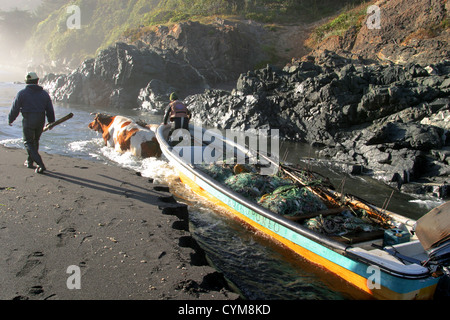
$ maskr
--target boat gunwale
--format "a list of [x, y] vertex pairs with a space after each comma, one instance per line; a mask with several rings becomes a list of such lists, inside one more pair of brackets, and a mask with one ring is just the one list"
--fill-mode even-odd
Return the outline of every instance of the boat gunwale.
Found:
[[[395, 277], [411, 280], [425, 279], [430, 277], [430, 273], [421, 272], [413, 274], [409, 273], [402, 273], [398, 270], [394, 270], [376, 261], [361, 256], [351, 250], [354, 246], [342, 243], [305, 227], [280, 215], [276, 214], [246, 198], [227, 187], [219, 183], [213, 178], [192, 165], [173, 152], [173, 147], [170, 146], [162, 134], [163, 126], [157, 128], [157, 138], [160, 144], [161, 149], [165, 149], [177, 163], [194, 175], [199, 178], [212, 187], [238, 203], [252, 210], [258, 214], [283, 226], [331, 250], [348, 258], [367, 265], [377, 265], [385, 272]], [[222, 140], [226, 143], [229, 142], [222, 136]], [[232, 142], [235, 147], [243, 147]], [[250, 152], [252, 150], [244, 149]]]

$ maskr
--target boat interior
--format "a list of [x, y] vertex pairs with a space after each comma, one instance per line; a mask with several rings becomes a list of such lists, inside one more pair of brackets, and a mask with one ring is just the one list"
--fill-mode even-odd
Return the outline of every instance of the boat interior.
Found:
[[[414, 265], [418, 268], [412, 268], [410, 272], [418, 274], [428, 273], [428, 269], [422, 266], [428, 261], [429, 256], [414, 232], [415, 221], [409, 220], [402, 216], [381, 209], [359, 199], [336, 193], [328, 188], [317, 186], [310, 187], [302, 180], [296, 177], [296, 172], [291, 168], [280, 165], [280, 169], [296, 183], [308, 187], [327, 203], [328, 209], [315, 212], [300, 216], [285, 217], [294, 223], [304, 224], [305, 220], [320, 217], [336, 216], [347, 210], [353, 211], [357, 209], [362, 209], [367, 211], [380, 222], [381, 227], [375, 230], [351, 232], [340, 235], [324, 235], [331, 239], [347, 246], [347, 251], [372, 261], [377, 260], [383, 265], [387, 264], [396, 269], [400, 269], [405, 266]], [[179, 141], [169, 140], [172, 148], [181, 148], [188, 152], [192, 164], [202, 162], [205, 150], [211, 142], [203, 142], [202, 136], [191, 131], [191, 142], [180, 144]], [[234, 149], [234, 157], [245, 158], [248, 163], [253, 163], [250, 158], [254, 157], [254, 153], [232, 142]], [[222, 159], [224, 154], [230, 155], [228, 149], [229, 141], [215, 137], [220, 141], [215, 140], [214, 149], [221, 156], [217, 159]], [[387, 230], [396, 230], [391, 237], [392, 242], [386, 240]]]

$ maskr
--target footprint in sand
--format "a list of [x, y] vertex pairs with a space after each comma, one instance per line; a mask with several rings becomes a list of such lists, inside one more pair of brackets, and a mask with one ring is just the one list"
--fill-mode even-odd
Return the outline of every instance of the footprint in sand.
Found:
[[57, 246], [60, 247], [64, 246], [66, 244], [67, 240], [67, 238], [70, 238], [74, 236], [76, 232], [75, 228], [69, 227], [61, 230], [60, 233], [57, 234], [58, 240]]
[[44, 292], [43, 287], [38, 285], [39, 286], [34, 286], [29, 290], [29, 294], [34, 295], [38, 295], [43, 293]]
[[43, 256], [42, 252], [36, 251], [38, 252], [34, 252], [28, 256], [26, 261], [24, 265], [16, 274], [17, 277], [21, 277], [25, 276], [31, 272], [37, 266], [41, 264], [41, 262], [39, 258]]

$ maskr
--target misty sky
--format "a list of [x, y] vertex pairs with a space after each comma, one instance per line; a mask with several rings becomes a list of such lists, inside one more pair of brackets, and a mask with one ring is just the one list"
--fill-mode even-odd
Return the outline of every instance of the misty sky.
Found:
[[[4, 59], [2, 53], [7, 52], [8, 45], [3, 42], [2, 45], [3, 47], [0, 53], [0, 82], [11, 81], [23, 81], [26, 70], [26, 66], [16, 66], [11, 64], [11, 58]], [[32, 11], [36, 9], [40, 4], [42, 0], [0, 0], [0, 11], [8, 11], [16, 9], [23, 10], [28, 10]]]
[[13, 10], [13, 9], [17, 8], [21, 10], [33, 10], [38, 7], [41, 2], [41, 0], [0, 0], [0, 10], [5, 11]]

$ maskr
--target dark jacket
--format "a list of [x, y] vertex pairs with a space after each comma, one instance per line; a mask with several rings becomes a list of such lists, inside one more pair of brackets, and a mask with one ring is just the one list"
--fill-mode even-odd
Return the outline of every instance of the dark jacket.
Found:
[[9, 116], [9, 124], [13, 123], [21, 112], [24, 113], [45, 113], [47, 117], [48, 123], [55, 122], [55, 115], [52, 101], [49, 95], [41, 86], [34, 84], [28, 84], [25, 88], [18, 92], [12, 106]]

